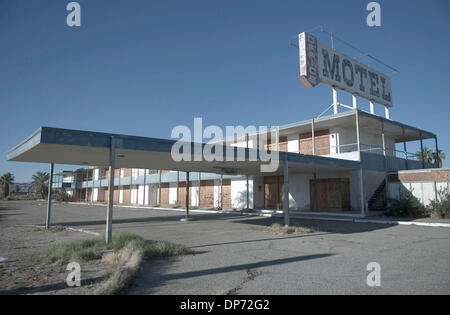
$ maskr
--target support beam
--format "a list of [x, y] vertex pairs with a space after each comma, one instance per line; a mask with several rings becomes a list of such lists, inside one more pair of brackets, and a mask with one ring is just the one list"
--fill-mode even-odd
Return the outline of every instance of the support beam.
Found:
[[382, 139], [382, 149], [384, 157], [386, 157], [386, 151], [385, 134], [384, 126], [384, 122], [382, 119], [381, 123]]
[[366, 215], [365, 206], [365, 202], [364, 185], [363, 178], [362, 159], [361, 152], [360, 135], [359, 116], [359, 112], [357, 109], [355, 115], [356, 125], [356, 129], [357, 143], [358, 153], [360, 164], [359, 175], [361, 203], [361, 215], [364, 216]]
[[88, 203], [88, 174], [89, 170], [86, 170], [86, 175], [85, 180], [86, 184], [85, 195], [85, 203]]
[[115, 156], [115, 139], [113, 135], [111, 138], [110, 153], [109, 174], [108, 191], [109, 195], [107, 211], [106, 226], [106, 232], [105, 239], [106, 243], [110, 243], [112, 238], [112, 220], [113, 214], [114, 194], [114, 190]]
[[[246, 175], [246, 208], [248, 211], [249, 207], [249, 177], [250, 176]], [[246, 147], [248, 150], [249, 146], [249, 136], [247, 132], [246, 137]]]
[[198, 206], [200, 209], [201, 203], [201, 172], [198, 172], [198, 187], [197, 194]]
[[387, 176], [388, 171], [386, 147], [385, 137], [384, 120], [381, 120], [382, 141], [382, 147], [384, 159], [385, 175], [385, 180], [384, 178], [385, 184], [384, 204], [385, 207], [388, 203], [387, 193], [388, 185], [388, 174]]
[[284, 162], [284, 219], [285, 227], [287, 227], [290, 225], [289, 206], [289, 180], [288, 176], [289, 176], [288, 166], [288, 162], [287, 157]]
[[362, 165], [359, 171], [360, 192], [361, 200], [361, 215], [365, 217], [366, 216], [366, 212], [365, 205], [366, 207], [365, 196], [364, 187], [363, 176], [363, 172]]
[[[439, 150], [437, 137], [435, 134], [434, 138], [435, 142], [435, 148], [436, 156], [437, 158], [439, 154]], [[438, 168], [439, 168], [442, 166], [438, 164]]]
[[158, 170], [159, 177], [159, 181], [157, 193], [157, 204], [159, 204], [160, 206], [161, 200], [161, 185], [162, 175], [161, 170]]
[[318, 202], [317, 179], [317, 173], [318, 172], [314, 171], [313, 176], [314, 183], [313, 187], [314, 191], [314, 207], [313, 205], [312, 210], [318, 210]]
[[47, 206], [46, 219], [46, 223], [45, 227], [47, 231], [48, 230], [50, 226], [51, 214], [52, 194], [53, 179], [54, 171], [54, 165], [55, 164], [51, 163], [50, 168], [49, 182], [48, 189], [48, 197]]
[[338, 92], [336, 87], [333, 87], [333, 112], [334, 114], [338, 114]]
[[189, 216], [189, 188], [190, 190], [189, 181], [189, 172], [186, 172], [186, 189], [185, 204], [185, 208], [186, 212], [185, 213], [185, 217], [180, 220], [181, 221], [189, 221], [191, 220]]
[[386, 105], [385, 108], [385, 117], [386, 119], [390, 119], [390, 112], [388, 107]]
[[312, 135], [312, 155], [314, 156], [316, 155], [315, 144], [315, 122], [313, 117], [311, 125]]
[[250, 195], [249, 188], [249, 177], [247, 174], [246, 179], [246, 208], [248, 211], [249, 207], [249, 193]]
[[402, 127], [403, 146], [405, 159], [405, 169], [408, 170], [408, 159], [407, 148], [405, 138], [406, 140], [405, 135], [405, 129], [406, 128]]
[[359, 110], [356, 110], [355, 115], [356, 132], [357, 144], [358, 158], [360, 162], [361, 160], [361, 152], [360, 135], [359, 118]]
[[223, 209], [223, 200], [222, 196], [223, 188], [223, 176], [221, 173], [220, 178], [220, 190], [219, 194], [220, 198], [220, 207], [222, 211]]
[[[146, 181], [147, 169], [144, 169], [143, 187], [143, 205], [146, 205], [145, 198], [146, 200]], [[178, 193], [178, 188], [177, 191]]]
[[357, 109], [357, 97], [354, 93], [352, 96], [352, 98], [353, 108], [356, 109]]
[[179, 176], [180, 172], [178, 170], [177, 172], [177, 195], [176, 199], [178, 204], [182, 204], [181, 203], [179, 196], [179, 184], [180, 174]]
[[374, 103], [371, 101], [369, 102], [370, 106], [370, 112], [371, 114], [375, 114]]

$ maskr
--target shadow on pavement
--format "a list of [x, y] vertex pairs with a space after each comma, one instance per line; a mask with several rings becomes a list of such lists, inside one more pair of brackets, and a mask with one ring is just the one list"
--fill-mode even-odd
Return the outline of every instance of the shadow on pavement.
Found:
[[[113, 224], [145, 223], [170, 222], [179, 222], [182, 217], [183, 219], [184, 215], [182, 212], [175, 214], [167, 216], [154, 216], [134, 218], [118, 219], [113, 219]], [[242, 216], [219, 214], [195, 214], [191, 216], [194, 220], [193, 219], [192, 223], [199, 223], [209, 221], [211, 221], [241, 219]], [[89, 220], [83, 221], [63, 222], [52, 222], [52, 224], [71, 226], [72, 227], [86, 226], [105, 225], [106, 223], [106, 219], [104, 220]]]
[[330, 234], [328, 233], [311, 233], [309, 234], [292, 236], [288, 236], [284, 237], [282, 236], [274, 238], [270, 238], [254, 239], [250, 240], [236, 241], [217, 243], [207, 244], [188, 247], [192, 249], [214, 246], [228, 245], [237, 244], [249, 243], [265, 241], [280, 241], [288, 239], [293, 239], [309, 237]]
[[[0, 291], [0, 295], [22, 295], [35, 294], [40, 293], [38, 294], [46, 293], [52, 291], [56, 291], [61, 290], [68, 289], [68, 285], [64, 282], [58, 282], [60, 283], [55, 283], [44, 285], [31, 287], [27, 287], [9, 290]], [[81, 287], [94, 284], [104, 280], [107, 276], [103, 276], [99, 277], [81, 280]]]
[[[360, 233], [367, 232], [389, 228], [392, 228], [392, 225], [386, 224], [358, 223], [343, 221], [334, 221], [310, 219], [303, 219], [291, 218], [290, 223], [294, 226], [309, 228], [319, 232], [347, 234], [354, 233]], [[261, 217], [250, 219], [244, 218], [240, 220], [233, 220], [236, 222], [253, 226], [258, 226], [260, 227], [269, 226], [274, 223], [284, 225], [284, 221], [283, 218], [271, 217]]]
[[[270, 266], [286, 264], [323, 258], [336, 255], [332, 253], [326, 253], [324, 254], [317, 254], [284, 258], [244, 264], [220, 267], [208, 269], [169, 274], [161, 274], [160, 264], [153, 264], [153, 261], [149, 261], [144, 268], [142, 275], [134, 286], [129, 289], [130, 293], [143, 294], [151, 294], [155, 288], [165, 285], [167, 281], [198, 277], [237, 271], [245, 271], [251, 269], [266, 267]], [[149, 269], [158, 270], [154, 273]], [[167, 262], [163, 263], [167, 266]]]

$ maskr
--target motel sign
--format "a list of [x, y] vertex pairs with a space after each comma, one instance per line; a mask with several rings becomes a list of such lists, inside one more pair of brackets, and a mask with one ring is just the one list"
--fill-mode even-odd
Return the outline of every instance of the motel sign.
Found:
[[303, 31], [299, 36], [300, 77], [300, 81], [308, 88], [314, 87], [321, 82], [359, 96], [388, 107], [392, 107], [392, 102], [391, 81], [388, 76], [373, 69], [365, 65], [318, 42], [317, 38]]

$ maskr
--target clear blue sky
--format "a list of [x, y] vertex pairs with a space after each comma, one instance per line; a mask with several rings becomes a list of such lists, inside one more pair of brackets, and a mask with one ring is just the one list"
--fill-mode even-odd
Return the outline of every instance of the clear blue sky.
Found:
[[[180, 124], [192, 125], [194, 117], [203, 117], [204, 124], [231, 125], [280, 125], [317, 116], [332, 101], [330, 88], [324, 85], [308, 90], [298, 82], [298, 52], [287, 43], [299, 33], [320, 25], [400, 70], [399, 74], [391, 75], [394, 105], [390, 118], [437, 133], [441, 148], [450, 156], [449, 61], [450, 1], [380, 1], [382, 13], [382, 27], [366, 26], [366, 6], [369, 0], [312, 1], [218, 0], [149, 1], [145, 0], [80, 0], [83, 24], [79, 29], [66, 26], [66, 0], [2, 0], [0, 6], [0, 174], [11, 170], [18, 182], [28, 181], [37, 170], [48, 170], [48, 165], [6, 162], [6, 152], [42, 125], [67, 128], [169, 138], [173, 127]], [[350, 103], [350, 97], [344, 96], [343, 103]], [[378, 106], [377, 113], [383, 114], [382, 108]], [[431, 140], [425, 144], [434, 148]], [[68, 166], [57, 166], [58, 171]]]

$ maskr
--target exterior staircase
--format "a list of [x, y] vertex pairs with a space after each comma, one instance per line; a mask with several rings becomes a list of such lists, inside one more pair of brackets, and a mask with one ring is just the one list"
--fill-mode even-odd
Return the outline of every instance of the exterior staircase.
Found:
[[386, 182], [387, 181], [383, 180], [368, 202], [368, 207], [370, 211], [379, 210], [384, 210], [386, 206], [385, 202], [386, 190]]

